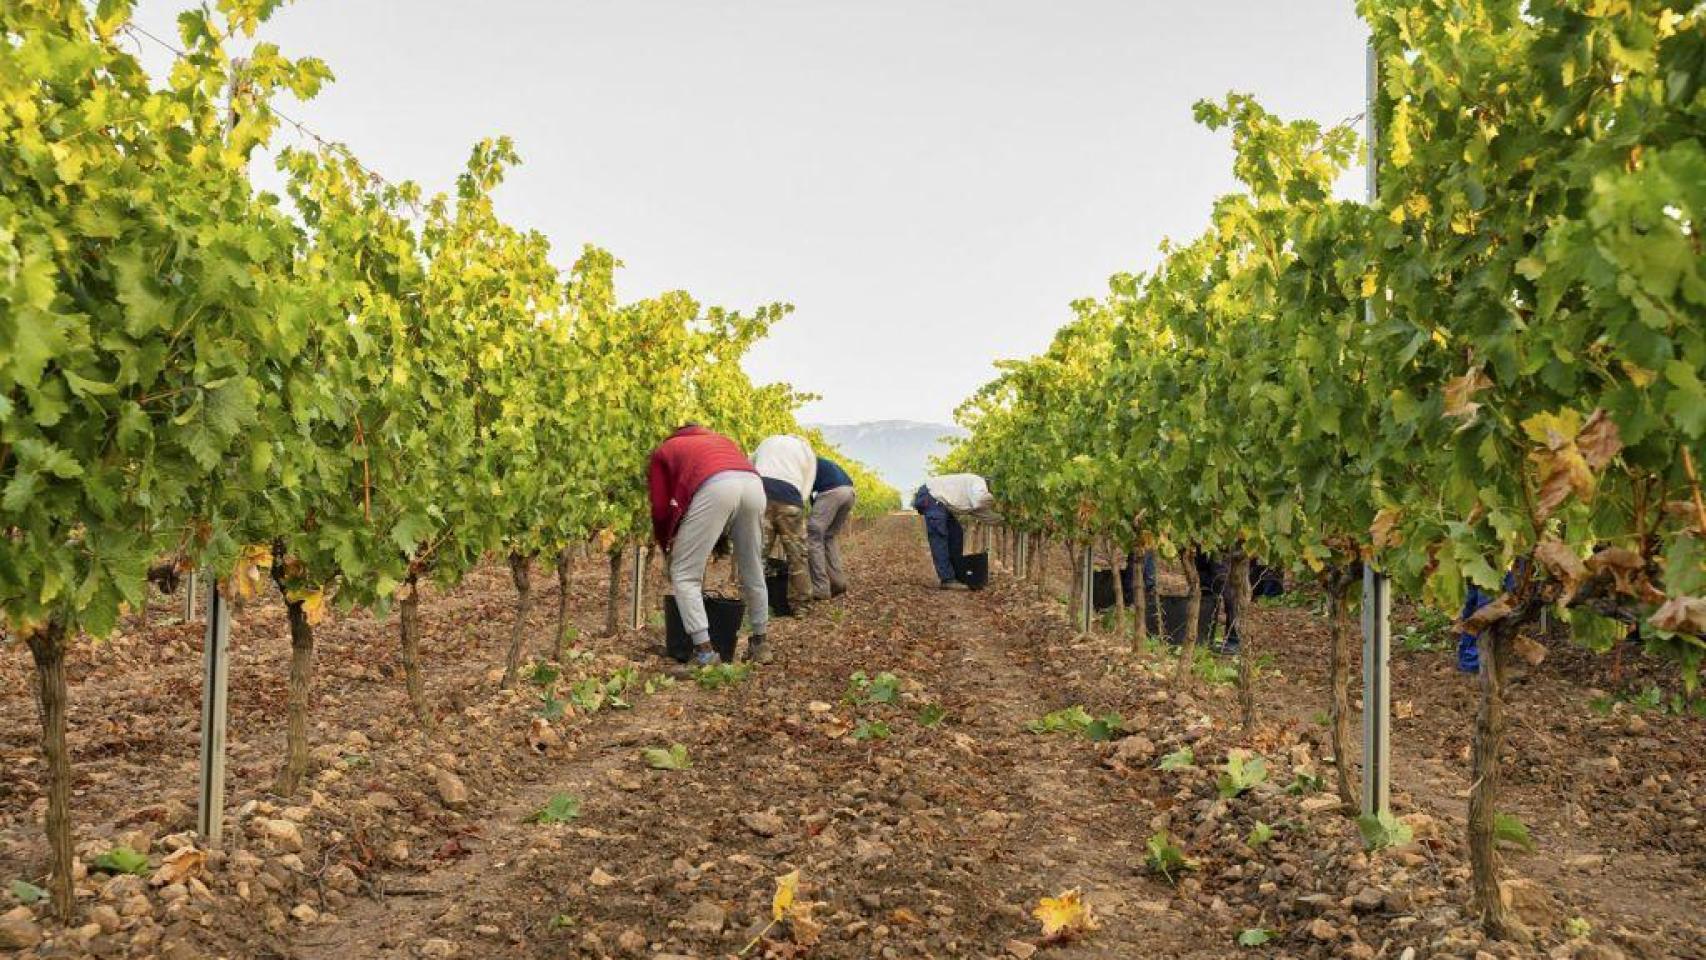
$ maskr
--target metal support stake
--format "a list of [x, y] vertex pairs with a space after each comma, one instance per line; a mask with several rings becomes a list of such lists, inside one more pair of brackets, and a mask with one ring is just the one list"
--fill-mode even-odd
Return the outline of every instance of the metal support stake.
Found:
[[1390, 595], [1388, 578], [1369, 565], [1364, 568], [1362, 623], [1364, 636], [1363, 785], [1363, 813], [1377, 816], [1390, 808], [1390, 716], [1389, 635]]
[[1080, 580], [1080, 610], [1081, 630], [1086, 634], [1090, 632], [1093, 619], [1093, 588], [1094, 572], [1093, 545], [1086, 541], [1082, 555], [1082, 572]]
[[632, 586], [631, 619], [631, 629], [637, 631], [643, 626], [642, 617], [645, 566], [648, 558], [644, 543], [637, 543], [634, 552], [634, 568]]
[[191, 570], [184, 579], [183, 614], [183, 619], [186, 623], [195, 621], [196, 615], [198, 576], [195, 570]]
[[[1369, 564], [1365, 564], [1362, 607], [1364, 687], [1363, 720], [1363, 813], [1377, 816], [1390, 808], [1390, 679], [1389, 675], [1390, 595], [1388, 578]], [[1365, 160], [1366, 176], [1365, 185], [1367, 202], [1373, 206], [1378, 195], [1376, 99], [1378, 92], [1378, 59], [1371, 41], [1366, 52]], [[1365, 321], [1373, 324], [1374, 304], [1369, 299], [1365, 304]]]
[[225, 786], [225, 764], [228, 694], [229, 606], [215, 579], [210, 579], [208, 586], [208, 608], [204, 654], [205, 667], [202, 705], [198, 831], [208, 844], [216, 845], [221, 841]]

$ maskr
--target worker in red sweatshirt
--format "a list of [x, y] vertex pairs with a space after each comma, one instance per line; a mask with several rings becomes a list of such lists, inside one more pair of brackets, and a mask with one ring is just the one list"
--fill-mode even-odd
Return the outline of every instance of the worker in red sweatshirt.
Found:
[[762, 524], [767, 502], [763, 484], [755, 468], [732, 440], [696, 424], [681, 426], [651, 454], [648, 478], [654, 538], [665, 553], [675, 601], [684, 627], [695, 647], [691, 663], [699, 667], [717, 665], [721, 659], [711, 645], [702, 585], [712, 548], [725, 532], [729, 534], [744, 595], [749, 633], [747, 659], [767, 663], [771, 657], [766, 640], [769, 604], [762, 559]]

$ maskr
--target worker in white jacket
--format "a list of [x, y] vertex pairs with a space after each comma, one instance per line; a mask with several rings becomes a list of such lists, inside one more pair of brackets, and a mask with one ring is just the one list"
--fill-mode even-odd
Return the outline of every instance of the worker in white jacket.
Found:
[[779, 542], [788, 568], [788, 595], [791, 605], [801, 608], [813, 599], [806, 535], [806, 498], [810, 495], [816, 480], [817, 456], [806, 440], [792, 435], [774, 435], [763, 440], [753, 453], [752, 460], [764, 483], [767, 499], [764, 521], [764, 556], [769, 557], [774, 546]]
[[942, 589], [964, 589], [956, 572], [963, 555], [963, 529], [959, 521], [959, 516], [971, 516], [979, 520], [992, 521], [998, 519], [994, 509], [994, 497], [985, 479], [975, 474], [962, 473], [931, 477], [916, 491], [912, 504], [913, 508], [924, 517], [932, 558]]

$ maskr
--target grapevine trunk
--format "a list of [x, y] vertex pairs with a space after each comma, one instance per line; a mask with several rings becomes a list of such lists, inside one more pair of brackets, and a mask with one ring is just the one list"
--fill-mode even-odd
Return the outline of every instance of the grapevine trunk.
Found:
[[619, 545], [608, 553], [608, 576], [604, 636], [613, 636], [618, 632], [619, 612], [621, 597], [621, 577], [623, 562], [623, 551]]
[[400, 660], [404, 671], [406, 692], [412, 709], [422, 730], [430, 730], [433, 725], [433, 716], [428, 707], [420, 663], [419, 642], [420, 638], [418, 585], [415, 576], [408, 579], [407, 589], [399, 601]]
[[1502, 940], [1521, 936], [1520, 927], [1503, 898], [1496, 849], [1495, 821], [1502, 778], [1500, 761], [1506, 726], [1503, 682], [1510, 641], [1517, 626], [1515, 617], [1506, 617], [1483, 632], [1480, 665], [1481, 700], [1475, 723], [1472, 753], [1472, 777], [1467, 828], [1471, 870], [1471, 908], [1477, 912], [1488, 935]]
[[565, 662], [571, 645], [573, 628], [568, 616], [568, 608], [573, 561], [573, 554], [570, 548], [564, 547], [559, 552], [556, 559], [556, 572], [559, 591], [557, 611], [554, 659], [560, 663]]
[[1193, 548], [1183, 552], [1182, 564], [1188, 590], [1186, 613], [1185, 634], [1178, 651], [1178, 660], [1175, 678], [1175, 688], [1186, 689], [1190, 686], [1201, 611], [1201, 584], [1196, 564], [1197, 550]]
[[1324, 579], [1330, 610], [1330, 660], [1329, 669], [1330, 703], [1329, 711], [1331, 748], [1333, 754], [1338, 796], [1345, 816], [1355, 816], [1360, 804], [1351, 769], [1350, 689], [1351, 679], [1350, 664], [1351, 654], [1350, 637], [1349, 591], [1355, 575], [1345, 569], [1333, 568], [1328, 570]]
[[1238, 696], [1242, 729], [1247, 733], [1253, 732], [1256, 724], [1254, 649], [1248, 621], [1244, 614], [1250, 603], [1251, 587], [1249, 575], [1250, 555], [1241, 548], [1233, 552], [1229, 565], [1230, 591], [1226, 601], [1228, 605], [1228, 635], [1235, 628], [1239, 633], [1238, 680]]
[[48, 770], [48, 790], [45, 830], [50, 850], [51, 873], [49, 885], [54, 911], [61, 920], [70, 921], [75, 907], [72, 869], [74, 846], [69, 807], [71, 791], [71, 767], [66, 735], [68, 698], [64, 661], [67, 646], [65, 626], [52, 619], [25, 636], [36, 667], [38, 706], [42, 729], [42, 751]]
[[291, 656], [289, 676], [285, 759], [274, 783], [274, 792], [285, 797], [293, 796], [299, 790], [308, 765], [308, 718], [313, 681], [314, 633], [302, 600], [291, 600], [286, 596], [286, 610], [291, 639]]
[[517, 595], [515, 616], [511, 629], [503, 676], [500, 683], [500, 689], [508, 689], [514, 682], [519, 670], [526, 625], [532, 599], [531, 578], [532, 554], [511, 551], [507, 560]]

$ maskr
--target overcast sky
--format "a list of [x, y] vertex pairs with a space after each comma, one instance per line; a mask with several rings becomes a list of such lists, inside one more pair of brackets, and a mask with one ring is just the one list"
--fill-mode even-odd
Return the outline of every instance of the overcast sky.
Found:
[[[430, 190], [446, 188], [479, 137], [510, 134], [524, 159], [499, 196], [507, 217], [550, 236], [565, 267], [588, 241], [608, 248], [628, 265], [617, 279], [624, 300], [684, 288], [706, 302], [741, 308], [780, 299], [798, 310], [749, 361], [752, 374], [823, 395], [804, 417], [834, 423], [890, 418], [947, 420], [956, 404], [992, 375], [991, 361], [1040, 351], [1077, 297], [1101, 293], [1111, 272], [1149, 268], [1163, 237], [1188, 238], [1203, 229], [1211, 199], [1231, 185], [1228, 140], [1191, 123], [1191, 102], [1234, 90], [1255, 93], [1274, 111], [1335, 122], [1362, 109], [1364, 30], [1346, 0], [375, 0], [295, 0], [264, 31], [289, 53], [323, 57], [339, 78], [320, 98], [293, 111], [323, 135], [348, 142], [368, 165], [391, 179], [416, 179]], [[169, 39], [183, 0], [141, 0], [137, 22]]]

